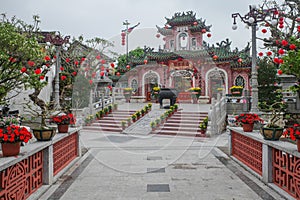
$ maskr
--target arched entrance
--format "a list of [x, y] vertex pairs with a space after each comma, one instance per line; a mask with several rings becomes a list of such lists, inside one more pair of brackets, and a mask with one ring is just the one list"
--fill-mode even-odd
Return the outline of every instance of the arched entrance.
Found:
[[143, 88], [144, 92], [143, 93], [145, 94], [147, 102], [148, 101], [152, 100], [151, 99], [151, 92], [153, 88], [153, 87], [158, 86], [159, 86], [159, 76], [156, 72], [150, 71], [148, 72], [144, 75], [143, 81], [144, 89]]
[[228, 80], [227, 73], [223, 70], [219, 68], [215, 67], [215, 68], [208, 71], [206, 75], [206, 96], [217, 98], [217, 94], [221, 92], [219, 91], [224, 91], [224, 89], [226, 94], [229, 91], [227, 90]]
[[171, 86], [175, 88], [180, 92], [184, 92], [188, 90], [188, 89], [192, 87], [193, 83], [192, 77], [192, 73], [186, 70], [178, 70], [180, 71], [175, 71], [175, 72], [171, 74], [172, 82], [171, 81]]

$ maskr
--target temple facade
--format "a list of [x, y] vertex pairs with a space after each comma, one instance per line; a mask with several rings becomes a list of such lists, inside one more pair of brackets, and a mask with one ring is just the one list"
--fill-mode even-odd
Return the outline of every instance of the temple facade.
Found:
[[191, 99], [189, 89], [195, 87], [201, 87], [201, 99], [207, 99], [208, 103], [212, 97], [216, 98], [218, 93], [230, 94], [230, 88], [234, 85], [238, 85], [248, 90], [250, 89], [251, 62], [249, 45], [240, 51], [237, 49], [231, 50], [231, 42], [227, 39], [213, 45], [208, 44], [204, 39], [211, 36], [210, 29], [212, 25], [206, 25], [206, 21], [201, 18], [197, 20], [196, 14], [191, 11], [190, 12], [176, 13], [170, 18], [166, 18], [166, 23], [164, 27], [156, 26], [158, 31], [157, 37], [163, 37], [164, 43], [164, 47], [156, 51], [150, 48], [144, 48], [144, 57], [138, 58], [129, 58], [129, 64], [131, 68], [129, 71], [123, 70], [123, 76], [121, 80], [125, 81], [128, 87], [133, 88], [133, 95], [147, 101], [151, 101], [151, 95], [154, 87], [176, 88], [179, 92], [178, 100], [189, 102]]

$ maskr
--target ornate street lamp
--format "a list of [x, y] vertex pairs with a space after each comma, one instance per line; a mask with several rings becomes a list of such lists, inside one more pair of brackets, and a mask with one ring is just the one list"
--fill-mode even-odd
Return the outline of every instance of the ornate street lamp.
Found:
[[277, 10], [276, 8], [272, 8], [264, 9], [263, 6], [259, 7], [257, 7], [254, 5], [250, 5], [249, 8], [250, 10], [246, 15], [242, 16], [238, 13], [236, 13], [232, 14], [233, 22], [232, 30], [237, 30], [236, 19], [238, 16], [241, 20], [241, 21], [245, 23], [252, 28], [252, 52], [251, 79], [252, 95], [252, 99], [251, 112], [258, 112], [258, 84], [257, 77], [256, 58], [257, 54], [256, 47], [256, 38], [257, 24], [264, 21], [271, 20], [271, 25], [276, 25], [277, 23]]
[[61, 49], [65, 50], [69, 50], [68, 49], [70, 46], [69, 42], [70, 36], [66, 36], [63, 38], [59, 32], [55, 32], [55, 35], [51, 34], [47, 34], [45, 39], [47, 47], [48, 49], [51, 44], [55, 46], [56, 52], [56, 62], [55, 69], [54, 88], [54, 108], [58, 109], [60, 108], [59, 91], [59, 80], [60, 62], [60, 55]]

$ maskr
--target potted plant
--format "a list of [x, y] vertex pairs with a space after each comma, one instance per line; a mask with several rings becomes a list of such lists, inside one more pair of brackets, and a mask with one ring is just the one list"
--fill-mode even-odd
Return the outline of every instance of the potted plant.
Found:
[[17, 126], [19, 125], [17, 125], [12, 124], [0, 129], [0, 139], [2, 151], [3, 156], [7, 157], [8, 156], [15, 156], [19, 154], [20, 150], [20, 143], [23, 142], [27, 143], [32, 137], [32, 134], [26, 129], [28, 128]]
[[112, 104], [108, 105], [108, 112], [111, 113], [112, 111], [112, 105], [110, 105]]
[[133, 114], [131, 117], [133, 122], [136, 122], [137, 117], [136, 114]]
[[283, 133], [284, 128], [285, 124], [285, 120], [283, 118], [283, 112], [284, 112], [286, 108], [286, 104], [282, 102], [275, 102], [266, 109], [263, 111], [267, 111], [271, 113], [270, 114], [269, 118], [264, 126], [260, 128], [260, 131], [264, 138], [264, 139], [269, 140], [279, 140]]
[[75, 124], [75, 118], [72, 113], [65, 114], [63, 113], [52, 117], [52, 122], [56, 123], [58, 128], [58, 132], [61, 133], [67, 133], [68, 131], [69, 125], [72, 124], [72, 125]]
[[158, 119], [155, 119], [155, 124], [156, 122], [157, 127], [159, 127], [161, 122], [160, 118], [156, 118]]
[[178, 104], [174, 104], [174, 109], [176, 113], [178, 110]]
[[132, 125], [131, 124], [131, 118], [129, 117], [128, 116], [127, 121], [128, 126]]
[[254, 123], [263, 123], [263, 121], [257, 114], [253, 113], [241, 113], [241, 114], [235, 117], [236, 121], [241, 124], [242, 124], [243, 130], [245, 132], [252, 132], [253, 130]]
[[149, 110], [153, 109], [152, 108], [152, 103], [148, 103], [148, 105], [147, 105]]
[[141, 112], [140, 111], [136, 111], [135, 114], [137, 117], [137, 119], [139, 119], [141, 115]]
[[199, 125], [200, 130], [201, 134], [205, 134], [207, 128], [207, 124], [206, 126], [205, 122], [201, 122]]
[[297, 149], [299, 153], [300, 151], [300, 125], [299, 123], [295, 123], [295, 124], [285, 129], [284, 133], [283, 131], [283, 136], [285, 137], [289, 137], [291, 139], [295, 141], [296, 139]]
[[160, 88], [156, 86], [157, 87], [153, 87], [152, 90], [152, 94], [155, 100], [157, 100], [159, 92], [160, 92]]
[[142, 111], [141, 112], [142, 116], [144, 116], [146, 112], [144, 108], [140, 110]]
[[114, 103], [113, 105], [113, 109], [115, 112], [118, 108], [118, 104]]
[[126, 102], [130, 102], [130, 100], [132, 93], [132, 88], [124, 88], [123, 91], [124, 97], [125, 95]]
[[230, 89], [232, 96], [237, 96], [235, 97], [239, 96], [238, 97], [242, 95], [243, 87], [241, 86], [237, 86], [235, 85], [230, 88]]
[[126, 127], [126, 123], [128, 123], [124, 120], [122, 120], [121, 123], [122, 130], [124, 130]]
[[153, 122], [150, 122], [150, 126], [153, 132], [155, 130], [156, 126], [156, 125], [155, 121], [151, 121]]
[[105, 115], [108, 115], [109, 110], [108, 107], [105, 107], [103, 110]]

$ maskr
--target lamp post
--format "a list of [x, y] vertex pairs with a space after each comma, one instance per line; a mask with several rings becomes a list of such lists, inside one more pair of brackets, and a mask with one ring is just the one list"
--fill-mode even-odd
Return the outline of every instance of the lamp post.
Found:
[[236, 13], [232, 14], [233, 22], [232, 30], [237, 30], [236, 19], [238, 16], [241, 20], [241, 21], [245, 23], [249, 26], [251, 26], [252, 32], [252, 54], [251, 77], [252, 97], [252, 101], [251, 108], [250, 112], [258, 112], [258, 88], [256, 60], [257, 53], [256, 48], [256, 36], [257, 24], [260, 22], [267, 21], [267, 18], [270, 18], [271, 22], [272, 25], [276, 25], [277, 22], [276, 17], [276, 13], [277, 9], [276, 8], [272, 8], [264, 9], [263, 6], [262, 6], [258, 8], [254, 5], [250, 5], [249, 8], [250, 10], [246, 15], [242, 16], [238, 13]]
[[47, 34], [45, 40], [48, 47], [52, 44], [55, 46], [56, 52], [56, 60], [55, 69], [54, 88], [54, 108], [58, 109], [60, 108], [59, 91], [59, 80], [60, 62], [60, 53], [62, 48], [64, 49], [62, 50], [67, 50], [70, 46], [69, 42], [70, 36], [66, 36], [63, 38], [60, 34], [59, 32], [55, 32], [55, 35], [51, 34]]

